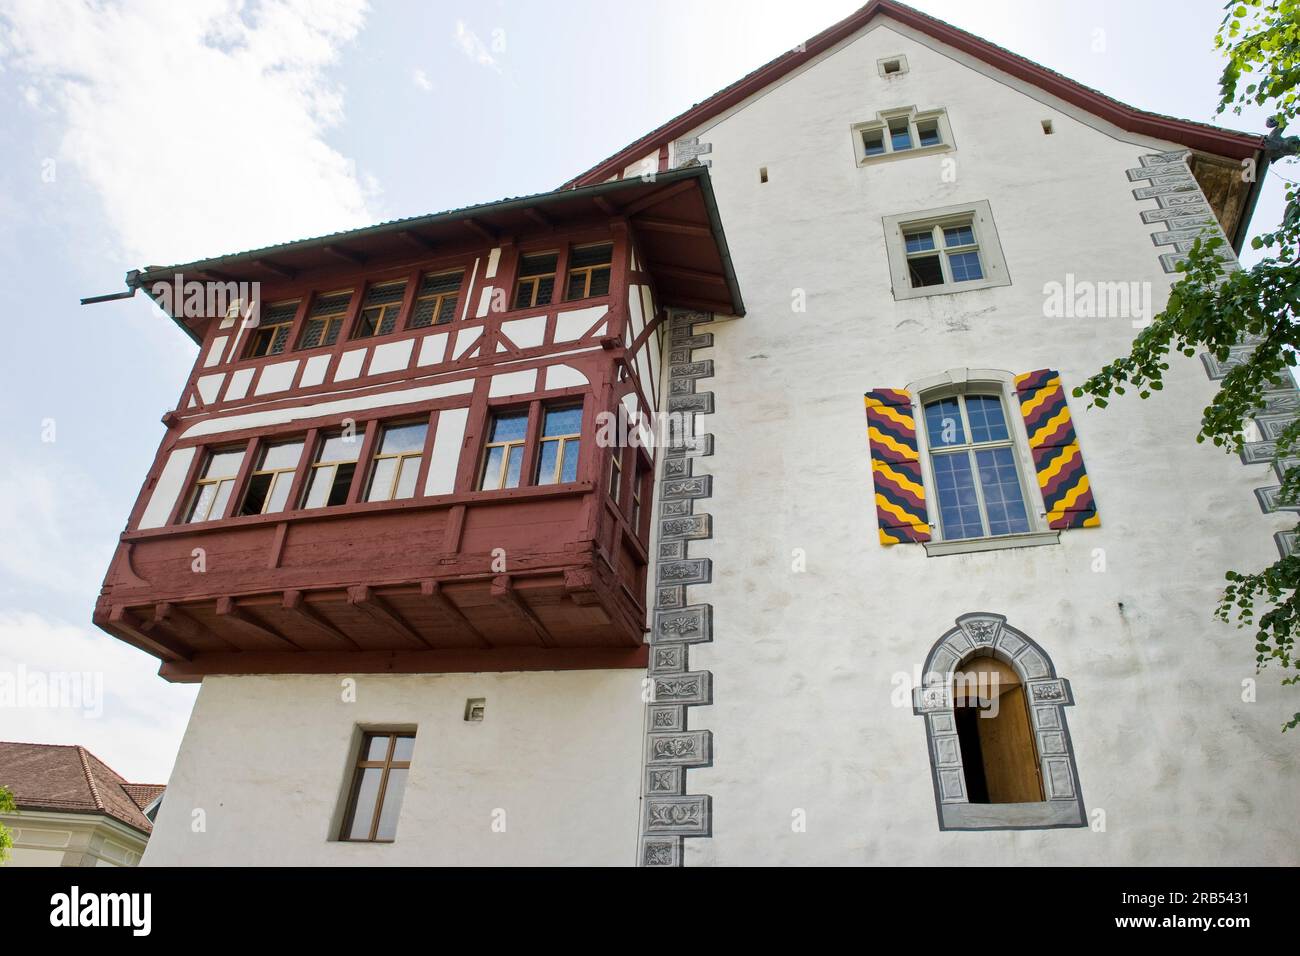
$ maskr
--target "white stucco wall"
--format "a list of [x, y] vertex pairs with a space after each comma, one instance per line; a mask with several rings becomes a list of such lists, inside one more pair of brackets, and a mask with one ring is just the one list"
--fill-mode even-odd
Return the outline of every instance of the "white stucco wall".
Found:
[[[356, 702], [343, 702], [343, 676], [209, 677], [203, 682], [143, 865], [314, 865], [627, 864], [635, 858], [642, 721], [641, 672], [632, 671], [558, 672], [357, 677]], [[349, 754], [357, 727], [415, 726], [416, 741], [394, 844], [338, 843], [339, 808], [352, 773]], [[466, 699], [486, 697], [485, 720], [464, 721]], [[195, 810], [202, 810], [206, 830], [194, 833]]]
[[[1242, 702], [1242, 681], [1255, 675], [1250, 637], [1211, 618], [1226, 568], [1259, 569], [1277, 557], [1271, 535], [1292, 522], [1259, 512], [1251, 489], [1273, 483], [1269, 472], [1193, 442], [1201, 412], [1215, 389], [1196, 360], [1175, 360], [1164, 393], [1145, 403], [1130, 395], [1101, 412], [1069, 399], [1101, 517], [1101, 528], [1064, 531], [1058, 546], [930, 558], [920, 545], [878, 545], [862, 393], [875, 387], [901, 387], [952, 368], [1059, 369], [1067, 391], [1126, 349], [1135, 333], [1128, 318], [1044, 319], [1042, 286], [1051, 280], [1150, 281], [1159, 310], [1170, 286], [1146, 227], [1124, 171], [1172, 144], [1124, 142], [959, 63], [928, 43], [879, 27], [697, 135], [710, 149], [711, 176], [749, 315], [711, 326], [715, 347], [695, 351], [693, 360], [714, 359], [717, 414], [699, 419], [700, 431], [716, 434], [717, 455], [695, 460], [695, 474], [714, 474], [713, 497], [696, 509], [714, 515], [714, 539], [690, 544], [690, 556], [713, 559], [713, 584], [690, 590], [688, 601], [714, 605], [715, 641], [691, 649], [691, 669], [713, 671], [715, 705], [691, 708], [690, 725], [714, 731], [714, 766], [687, 772], [688, 792], [713, 795], [713, 838], [686, 840], [686, 863], [1091, 864], [1295, 863], [1300, 860], [1296, 742], [1278, 731], [1298, 700], [1270, 671], [1259, 677], [1257, 703]], [[1105, 831], [939, 832], [923, 720], [891, 699], [893, 675], [918, 668], [958, 614], [996, 612], [1044, 646], [1078, 702], [1067, 710], [1085, 806], [1105, 812]], [[1008, 287], [895, 302], [880, 223], [886, 215], [988, 199], [1012, 281]], [[856, 166], [848, 128], [886, 108], [947, 108], [957, 147], [957, 181], [941, 179], [943, 154]], [[911, 72], [891, 81], [877, 75], [877, 59], [905, 53]], [[791, 311], [796, 289], [807, 292], [807, 312]], [[796, 548], [806, 554], [806, 572], [792, 571]], [[791, 827], [798, 810], [806, 812], [806, 833]], [[1093, 571], [1100, 548], [1106, 570]]]

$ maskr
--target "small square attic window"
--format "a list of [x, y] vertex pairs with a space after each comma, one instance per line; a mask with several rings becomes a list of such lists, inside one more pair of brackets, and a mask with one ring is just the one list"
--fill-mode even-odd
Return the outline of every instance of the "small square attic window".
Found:
[[896, 55], [878, 60], [878, 71], [881, 76], [887, 78], [891, 78], [902, 74], [908, 72], [908, 64], [905, 56], [901, 55]]

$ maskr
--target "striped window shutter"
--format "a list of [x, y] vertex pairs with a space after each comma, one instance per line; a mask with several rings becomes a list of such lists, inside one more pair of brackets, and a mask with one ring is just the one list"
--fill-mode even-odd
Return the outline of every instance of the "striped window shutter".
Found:
[[896, 389], [877, 389], [866, 393], [865, 400], [877, 516], [881, 545], [891, 545], [903, 542], [923, 542], [931, 540], [928, 522], [915, 425], [909, 392]]
[[1062, 529], [1099, 526], [1100, 521], [1063, 388], [1057, 371], [1044, 369], [1017, 376], [1015, 385], [1050, 529]]

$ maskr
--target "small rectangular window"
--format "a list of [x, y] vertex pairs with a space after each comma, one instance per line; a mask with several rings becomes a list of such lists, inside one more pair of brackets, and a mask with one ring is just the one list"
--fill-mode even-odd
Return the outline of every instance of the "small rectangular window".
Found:
[[919, 231], [903, 233], [910, 285], [915, 288], [968, 282], [984, 279], [984, 273], [972, 222], [969, 221], [931, 226]]
[[606, 295], [609, 289], [612, 258], [612, 243], [604, 243], [596, 245], [577, 247], [571, 251], [569, 261], [566, 300], [573, 300]]
[[406, 280], [398, 280], [370, 286], [366, 292], [353, 338], [365, 338], [385, 335], [394, 331], [406, 292]]
[[483, 465], [479, 485], [480, 490], [493, 490], [519, 487], [528, 423], [528, 413], [520, 411], [495, 415], [492, 419], [485, 448]]
[[542, 485], [576, 481], [579, 454], [582, 417], [582, 406], [545, 410], [536, 483]]
[[197, 481], [185, 519], [188, 524], [220, 519], [226, 516], [226, 511], [245, 452], [243, 447], [217, 450], [210, 453], [202, 473]]
[[428, 426], [426, 422], [385, 426], [375, 457], [366, 500], [375, 501], [406, 499], [415, 496], [417, 478], [423, 455]]
[[868, 156], [881, 155], [885, 153], [884, 132], [882, 128], [876, 128], [874, 129], [867, 129], [862, 131], [864, 154]]
[[888, 126], [892, 151], [897, 152], [912, 148], [911, 125], [908, 117], [896, 117], [888, 121]]
[[408, 328], [419, 328], [449, 323], [454, 319], [464, 274], [463, 269], [447, 272], [428, 274], [422, 278], [412, 310]]
[[632, 525], [635, 532], [639, 535], [641, 530], [644, 497], [645, 498], [650, 477], [650, 470], [643, 465], [638, 454], [634, 480], [632, 487], [633, 505], [632, 512]]
[[335, 344], [344, 321], [352, 298], [352, 289], [318, 296], [313, 302], [298, 345], [298, 349], [306, 349]]
[[524, 255], [521, 259], [514, 308], [530, 308], [551, 303], [555, 286], [558, 252]]
[[894, 298], [903, 299], [1011, 285], [989, 203], [982, 200], [971, 203], [884, 217], [883, 222]]
[[320, 443], [308, 480], [308, 484], [303, 507], [316, 508], [346, 504], [364, 436], [364, 429], [354, 432], [341, 432], [326, 436]]
[[620, 500], [622, 481], [622, 447], [613, 447], [610, 454], [611, 466], [608, 493], [616, 505]]
[[354, 774], [340, 839], [344, 841], [389, 843], [394, 841], [414, 746], [415, 733], [366, 733], [364, 737]]
[[916, 122], [918, 142], [923, 147], [934, 146], [941, 144], [941, 136], [939, 130], [939, 124], [937, 119], [929, 119]]
[[273, 304], [262, 307], [258, 323], [251, 335], [247, 354], [248, 358], [262, 357], [282, 353], [285, 349], [299, 304], [298, 300]]
[[303, 446], [303, 441], [290, 441], [264, 446], [258, 456], [256, 467], [249, 480], [239, 515], [251, 515], [282, 512], [285, 508], [294, 476], [300, 460]]

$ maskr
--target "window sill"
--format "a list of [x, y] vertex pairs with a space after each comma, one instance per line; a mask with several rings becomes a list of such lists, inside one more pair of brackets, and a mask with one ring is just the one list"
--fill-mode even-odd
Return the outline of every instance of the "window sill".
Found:
[[998, 276], [990, 276], [983, 279], [958, 283], [917, 287], [907, 286], [901, 287], [895, 286], [892, 290], [895, 300], [899, 301], [939, 295], [956, 294], [1009, 285], [1011, 280]]
[[1054, 800], [1041, 802], [989, 804], [959, 803], [940, 804], [941, 828], [945, 830], [987, 830], [1036, 829], [1087, 826], [1081, 804], [1075, 800]]
[[1060, 531], [1055, 530], [988, 538], [966, 539], [923, 542], [929, 557], [958, 554], [1059, 544]]
[[946, 142], [930, 146], [920, 146], [909, 149], [868, 156], [859, 154], [858, 166], [863, 167], [916, 156], [937, 154], [951, 151], [955, 148]]

